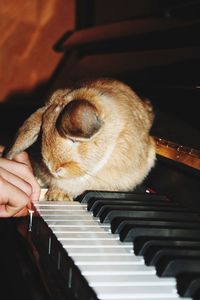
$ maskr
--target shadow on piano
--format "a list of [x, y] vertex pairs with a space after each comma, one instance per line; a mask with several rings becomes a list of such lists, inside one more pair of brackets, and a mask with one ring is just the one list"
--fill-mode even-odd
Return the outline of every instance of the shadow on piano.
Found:
[[[71, 207], [72, 211], [67, 211], [70, 205], [60, 203], [55, 207], [55, 202], [35, 204], [37, 208], [33, 222], [32, 231], [28, 231], [30, 218], [0, 220], [1, 244], [0, 257], [1, 279], [1, 293], [5, 292], [5, 299], [12, 299], [18, 295], [22, 299], [38, 300], [87, 299], [146, 299], [153, 300], [180, 299], [184, 296], [195, 300], [200, 299], [200, 228], [199, 217], [200, 213], [199, 168], [195, 165], [189, 166], [179, 157], [183, 154], [192, 156], [199, 167], [199, 112], [198, 108], [199, 94], [199, 78], [195, 77], [200, 68], [200, 43], [199, 37], [200, 25], [198, 20], [192, 20], [149, 18], [149, 19], [110, 24], [78, 31], [67, 35], [67, 39], [56, 45], [56, 49], [64, 51], [63, 58], [51, 80], [52, 90], [65, 87], [67, 83], [80, 78], [102, 76], [115, 77], [129, 84], [143, 97], [150, 98], [155, 108], [156, 116], [152, 134], [161, 138], [170, 142], [169, 146], [177, 143], [175, 158], [158, 151], [156, 166], [145, 181], [133, 194], [107, 193], [89, 194], [88, 204], [76, 202]], [[82, 217], [87, 222], [95, 222], [92, 226], [103, 235], [109, 234], [108, 241], [103, 239], [95, 240], [95, 234], [89, 231], [87, 240], [87, 226], [81, 222]], [[85, 210], [87, 206], [101, 219], [102, 225]], [[75, 242], [75, 233], [70, 232], [79, 222], [78, 238]], [[96, 244], [86, 253], [87, 247], [94, 239]], [[77, 210], [78, 214], [73, 225], [73, 212]], [[185, 151], [188, 147], [195, 148], [198, 151]], [[109, 243], [116, 243], [113, 249]], [[112, 233], [107, 232], [111, 225]], [[73, 264], [77, 260], [81, 265]], [[119, 264], [118, 270], [115, 257]], [[88, 214], [85, 218], [82, 214]]]

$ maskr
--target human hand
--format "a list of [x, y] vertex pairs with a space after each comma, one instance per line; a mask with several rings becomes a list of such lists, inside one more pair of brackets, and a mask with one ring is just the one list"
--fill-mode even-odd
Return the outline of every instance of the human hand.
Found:
[[[30, 207], [31, 209], [31, 201], [38, 200], [40, 195], [40, 188], [34, 176], [29, 158], [27, 152], [23, 152], [16, 155], [13, 160], [9, 160], [5, 158], [0, 157], [0, 217], [23, 216], [27, 214]], [[0, 145], [0, 152], [3, 151], [3, 147]]]

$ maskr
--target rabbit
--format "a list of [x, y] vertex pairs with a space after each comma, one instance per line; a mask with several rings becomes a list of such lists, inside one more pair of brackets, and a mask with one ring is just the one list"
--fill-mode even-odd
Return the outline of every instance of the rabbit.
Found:
[[48, 189], [45, 195], [45, 200], [72, 201], [87, 190], [132, 191], [144, 180], [155, 163], [156, 155], [154, 139], [150, 136], [150, 131], [154, 118], [152, 103], [143, 100], [126, 84], [118, 80], [110, 78], [98, 78], [80, 82], [69, 88], [56, 90], [43, 106], [36, 110], [22, 125], [19, 129], [12, 145], [7, 151], [6, 157], [11, 159], [18, 153], [27, 149], [33, 144], [37, 145], [37, 154], [31, 157], [35, 175]]

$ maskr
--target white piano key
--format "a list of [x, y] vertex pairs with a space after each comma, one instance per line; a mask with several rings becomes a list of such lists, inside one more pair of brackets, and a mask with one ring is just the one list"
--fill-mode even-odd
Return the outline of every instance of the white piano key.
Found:
[[76, 256], [82, 257], [83, 255], [83, 259], [85, 259], [89, 256], [90, 257], [102, 257], [100, 256], [108, 257], [108, 258], [113, 256], [114, 258], [115, 256], [122, 257], [129, 256], [134, 258], [135, 259], [143, 260], [143, 257], [141, 256], [137, 256], [133, 255], [133, 250], [130, 248], [118, 248], [110, 246], [112, 247], [106, 247], [106, 252], [103, 248], [95, 249], [95, 251], [91, 251], [91, 248], [85, 248], [81, 250], [82, 251], [77, 253], [79, 254], [73, 254]]
[[73, 207], [86, 208], [87, 206], [87, 204], [81, 204], [81, 205], [80, 207], [80, 203], [76, 201], [68, 202], [69, 201], [64, 202], [66, 201], [37, 201], [32, 203], [35, 205], [33, 206], [41, 208], [46, 207], [52, 208], [57, 207]]
[[93, 232], [89, 231], [91, 232], [69, 232], [63, 233], [55, 232], [55, 235], [61, 240], [74, 240], [72, 239], [80, 240], [84, 240], [82, 241], [89, 240], [119, 240], [119, 236], [117, 235], [107, 235], [109, 234], [104, 231], [105, 232]]
[[150, 266], [148, 267], [145, 265], [122, 265], [118, 266], [114, 265], [110, 265], [104, 264], [106, 265], [80, 265], [79, 267], [83, 275], [98, 275], [102, 274], [111, 275], [117, 274], [115, 275], [130, 275], [145, 274], [143, 275], [150, 274], [156, 274], [155, 269], [155, 268]]
[[121, 286], [170, 286], [175, 288], [176, 284], [176, 280], [173, 278], [160, 278], [154, 275], [150, 274], [144, 275], [145, 274], [140, 275], [142, 274], [133, 275], [135, 274], [129, 275], [116, 275], [118, 274], [110, 275], [104, 274], [98, 275], [85, 275], [85, 277], [88, 281], [91, 286]]
[[67, 210], [71, 210], [69, 209], [76, 210], [87, 210], [87, 205], [82, 204], [84, 205], [79, 206], [79, 203], [75, 202], [68, 203], [60, 202], [56, 202], [52, 204], [51, 205], [51, 202], [47, 203], [34, 204], [34, 206], [38, 208], [38, 210], [44, 211], [45, 210], [50, 210], [48, 211], [56, 210], [61, 210], [59, 209]]
[[[67, 234], [73, 232], [78, 234], [79, 233], [95, 233], [99, 234], [103, 233], [107, 235], [107, 236], [111, 235], [110, 232], [110, 230], [108, 226], [99, 226], [101, 225], [97, 222], [94, 222], [87, 225], [84, 224], [88, 222], [84, 222], [85, 223], [75, 225], [77, 226], [70, 225], [69, 227], [69, 224], [62, 226], [58, 226], [60, 225], [55, 226], [51, 224], [48, 225], [52, 230], [55, 234]], [[117, 236], [117, 234], [113, 235], [116, 236]]]
[[[168, 297], [164, 295], [161, 296], [164, 296], [156, 299], [154, 299], [156, 298], [151, 296], [153, 295], [140, 295], [136, 297], [133, 298], [132, 295], [118, 295], [118, 299], [117, 297], [116, 300], [159, 300], [157, 299], [164, 300], [193, 300], [190, 298], [182, 298], [178, 295], [168, 295]], [[101, 297], [101, 300], [111, 300], [116, 298], [112, 298], [108, 295], [104, 295], [102, 299]]]
[[131, 299], [135, 299], [135, 297], [139, 298], [142, 297], [146, 297], [147, 300], [149, 297], [160, 300], [164, 297], [169, 297], [172, 299], [177, 298], [177, 292], [175, 288], [171, 288], [164, 286], [165, 287], [147, 286], [146, 288], [142, 286], [132, 286], [124, 287], [120, 286], [110, 287], [105, 286], [103, 287], [95, 287], [96, 290], [99, 298], [103, 300], [104, 300], [106, 296], [106, 299], [124, 299], [124, 297]]
[[116, 246], [108, 246], [103, 248], [99, 247], [91, 247], [83, 246], [85, 247], [72, 246], [68, 246], [66, 245], [65, 249], [66, 249], [69, 255], [80, 255], [78, 256], [86, 255], [90, 256], [98, 254], [103, 256], [104, 255], [107, 253], [107, 254], [116, 255], [124, 255], [125, 251], [127, 253], [132, 253], [133, 257], [135, 257], [133, 254], [133, 249], [132, 245], [126, 245], [126, 247]]
[[144, 263], [144, 261], [142, 257], [133, 257], [133, 255], [128, 253], [125, 255], [110, 255], [110, 256], [106, 254], [102, 255], [98, 255], [88, 256], [89, 255], [82, 256], [76, 255], [72, 255], [72, 257], [76, 264], [81, 265], [106, 265], [104, 264], [111, 265], [123, 265], [127, 264], [132, 265], [143, 265]]
[[61, 210], [63, 209], [59, 210], [47, 210], [45, 209], [44, 211], [40, 210], [38, 211], [43, 214], [42, 215], [43, 217], [52, 216], [58, 217], [62, 216], [69, 217], [67, 216], [72, 216], [77, 217], [77, 220], [79, 216], [85, 216], [85, 211], [81, 210]]
[[61, 228], [77, 227], [90, 228], [88, 227], [97, 228], [104, 228], [108, 231], [109, 231], [110, 225], [108, 224], [100, 224], [98, 221], [89, 219], [85, 220], [84, 219], [78, 220], [63, 220], [57, 219], [59, 220], [55, 220], [51, 219], [53, 220], [48, 220], [48, 225], [51, 229], [52, 227], [56, 229], [56, 227]]
[[33, 203], [37, 210], [42, 212], [49, 211], [58, 211], [58, 212], [62, 210], [63, 211], [85, 211], [83, 212], [87, 211], [87, 206], [86, 204], [82, 204], [80, 207], [80, 203], [76, 202], [39, 202], [41, 203], [37, 202], [39, 203]]
[[80, 208], [80, 207], [84, 208], [87, 207], [87, 204], [81, 204], [80, 206], [80, 203], [76, 201], [71, 201], [73, 202], [68, 201], [64, 202], [66, 201], [50, 201], [41, 200], [37, 201], [34, 201], [33, 203], [35, 207], [49, 207], [51, 208], [64, 206], [62, 207], [76, 207], [76, 206]]
[[71, 215], [70, 213], [67, 215], [62, 214], [58, 215], [51, 215], [50, 213], [45, 215], [42, 214], [43, 219], [48, 223], [48, 221], [67, 221], [65, 220], [72, 221], [79, 221], [80, 223], [81, 219], [83, 221], [91, 221], [91, 217], [88, 215]]
[[[103, 274], [99, 276], [97, 275], [85, 275], [85, 277], [88, 281], [90, 286], [94, 288], [96, 291], [100, 292], [97, 287], [101, 287], [103, 292], [104, 291], [106, 290], [105, 287], [113, 287], [113, 291], [116, 291], [115, 287], [139, 287], [139, 286], [148, 291], [150, 286], [158, 288], [156, 289], [158, 293], [158, 289], [163, 292], [163, 286], [167, 291], [170, 297], [172, 292], [174, 298], [174, 290], [176, 290], [176, 282], [174, 278], [159, 278], [155, 275], [142, 275], [142, 276], [138, 274], [136, 275], [109, 275]], [[122, 294], [120, 299], [124, 299], [125, 294]], [[133, 294], [131, 299], [135, 299], [135, 295], [133, 296]], [[179, 299], [178, 294], [176, 298], [177, 299]], [[167, 295], [165, 292], [165, 296]], [[105, 299], [103, 298], [101, 297], [101, 299]], [[144, 298], [147, 299], [147, 297]], [[125, 291], [127, 290], [126, 288]]]
[[[104, 240], [105, 239], [99, 240], [93, 240], [93, 243], [91, 243], [91, 240], [77, 240], [75, 239], [67, 240], [60, 238], [57, 239], [62, 243], [63, 247], [67, 249], [68, 247], [70, 248], [74, 247], [75, 248], [96, 248], [100, 247], [105, 248], [109, 247], [110, 248], [111, 246], [117, 248], [123, 247], [121, 242], [119, 241], [114, 239]], [[133, 247], [132, 245], [127, 243], [127, 245], [126, 245], [128, 248]]]
[[86, 207], [84, 206], [83, 208], [81, 205], [81, 207], [77, 204], [75, 205], [67, 205], [61, 206], [63, 205], [57, 206], [48, 206], [50, 205], [44, 206], [46, 205], [38, 206], [34, 206], [38, 209], [36, 210], [42, 212], [40, 213], [51, 212], [57, 212], [61, 211], [66, 212], [72, 211], [83, 212], [88, 212]]

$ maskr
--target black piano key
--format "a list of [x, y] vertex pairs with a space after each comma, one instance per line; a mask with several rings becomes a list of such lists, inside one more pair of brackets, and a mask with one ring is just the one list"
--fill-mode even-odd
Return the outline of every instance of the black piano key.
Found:
[[185, 212], [170, 210], [172, 211], [164, 211], [159, 208], [152, 210], [152, 208], [149, 208], [145, 210], [144, 207], [143, 207], [136, 209], [130, 209], [130, 207], [126, 209], [107, 207], [104, 211], [99, 217], [101, 223], [106, 223], [110, 222], [111, 223], [114, 218], [119, 217], [129, 218], [146, 219], [144, 218], [153, 219], [159, 219], [161, 220], [162, 218], [170, 220], [176, 218], [177, 220], [198, 221], [200, 216], [196, 213], [192, 213], [185, 211]]
[[132, 201], [129, 203], [125, 204], [123, 203], [115, 204], [111, 202], [108, 203], [110, 204], [107, 204], [102, 201], [93, 211], [93, 215], [96, 217], [100, 217], [102, 215], [106, 214], [108, 210], [116, 210], [114, 209], [121, 210], [128, 210], [126, 209], [135, 210], [158, 210], [181, 211], [185, 211], [188, 209], [184, 208], [181, 208], [173, 205], [162, 203], [159, 205], [156, 203], [149, 203], [146, 201]]
[[157, 198], [156, 200], [152, 199], [142, 199], [136, 200], [131, 198], [129, 199], [123, 200], [125, 199], [96, 199], [92, 198], [92, 199], [88, 201], [88, 203], [87, 207], [88, 211], [99, 211], [103, 205], [146, 205], [164, 207], [169, 207], [167, 206], [174, 207], [179, 207], [178, 203], [172, 202], [174, 203], [172, 203], [165, 201], [159, 201]]
[[[131, 198], [127, 200], [119, 199], [90, 199], [94, 201], [89, 201], [88, 204], [87, 209], [94, 212], [94, 214], [98, 214], [99, 210], [105, 205], [118, 205], [122, 206], [122, 205], [126, 206], [133, 205], [154, 205], [162, 205], [162, 203], [155, 201], [151, 201], [150, 204], [148, 200], [140, 200], [138, 201]], [[168, 204], [164, 203], [163, 206], [165, 206]]]
[[142, 199], [137, 200], [131, 199], [128, 201], [118, 201], [106, 199], [104, 200], [99, 200], [95, 201], [95, 202], [90, 210], [93, 211], [94, 216], [100, 216], [108, 207], [119, 208], [123, 210], [130, 207], [131, 208], [135, 209], [136, 206], [148, 208], [163, 209], [173, 209], [173, 211], [178, 210], [178, 211], [182, 209], [186, 211], [186, 208], [181, 208], [175, 203], [171, 203], [164, 201], [158, 201], [147, 199], [142, 200]]
[[190, 228], [186, 229], [182, 229], [176, 228], [178, 229], [168, 228], [161, 228], [144, 226], [136, 227], [132, 228], [134, 227], [125, 226], [121, 232], [120, 235], [120, 240], [125, 242], [129, 242], [133, 241], [138, 237], [146, 237], [148, 236], [153, 238], [154, 237], [166, 238], [168, 237], [177, 239], [182, 238], [180, 239], [196, 240], [200, 240], [200, 229], [192, 229]]
[[182, 240], [178, 239], [171, 238], [169, 237], [164, 239], [160, 238], [155, 238], [154, 236], [153, 240], [151, 237], [140, 237], [135, 240], [134, 247], [134, 253], [137, 255], [144, 256], [146, 252], [151, 247], [162, 246], [167, 248], [168, 247], [174, 247], [172, 246], [180, 247], [196, 249], [196, 248], [200, 248], [200, 241], [194, 241], [183, 239]]
[[127, 193], [126, 196], [126, 198], [122, 197], [117, 197], [119, 198], [112, 197], [112, 194], [109, 194], [109, 197], [99, 197], [95, 196], [95, 197], [88, 198], [87, 203], [87, 208], [88, 210], [92, 210], [98, 205], [99, 201], [102, 201], [102, 205], [104, 203], [110, 204], [120, 204], [124, 203], [124, 204], [136, 201], [143, 202], [148, 204], [154, 203], [160, 205], [166, 206], [170, 204], [173, 206], [181, 206], [178, 203], [170, 201], [169, 200], [167, 197], [155, 194], [139, 194]]
[[193, 259], [185, 258], [181, 258], [167, 257], [166, 255], [166, 257], [159, 260], [156, 266], [157, 275], [161, 277], [177, 277], [179, 274], [184, 273], [199, 273], [200, 267], [200, 258]]
[[195, 228], [200, 227], [200, 222], [186, 222], [188, 221], [166, 220], [161, 221], [159, 220], [147, 220], [143, 219], [139, 220], [135, 220], [134, 218], [127, 218], [129, 219], [121, 218], [115, 218], [111, 223], [111, 229], [112, 233], [120, 233], [124, 226], [137, 226], [142, 225], [151, 227], [152, 226], [157, 226], [161, 228], [166, 227], [172, 228], [176, 227], [183, 228]]
[[159, 259], [163, 259], [161, 258], [165, 256], [178, 257], [182, 257], [182, 256], [190, 258], [200, 257], [200, 248], [195, 250], [193, 249], [188, 248], [188, 249], [169, 248], [165, 248], [155, 247], [151, 253], [147, 252], [146, 253], [144, 256], [145, 261], [146, 265], [155, 265], [158, 263]]
[[163, 243], [163, 241], [157, 241], [157, 243], [154, 243], [145, 248], [145, 251], [143, 251], [143, 255], [147, 264], [155, 264], [160, 255], [162, 255], [162, 251], [166, 250], [167, 252], [168, 250], [170, 251], [177, 250], [175, 251], [190, 250], [200, 251], [200, 242], [199, 240], [199, 244], [195, 242], [196, 243], [182, 243], [179, 241], [166, 241], [166, 243]]
[[[182, 273], [176, 277], [177, 283], [177, 290], [181, 297], [190, 297], [194, 299], [196, 295], [200, 290], [200, 272], [198, 273]], [[195, 298], [198, 299], [200, 298]]]
[[[92, 198], [103, 198], [122, 199], [128, 199], [134, 195], [138, 194], [149, 195], [148, 189], [144, 186], [139, 186], [135, 188], [134, 191], [130, 192], [111, 191], [97, 191], [89, 190], [85, 192], [81, 195], [76, 198], [76, 200], [82, 203], [86, 203]], [[160, 199], [161, 197], [166, 198], [166, 196], [159, 195]]]

